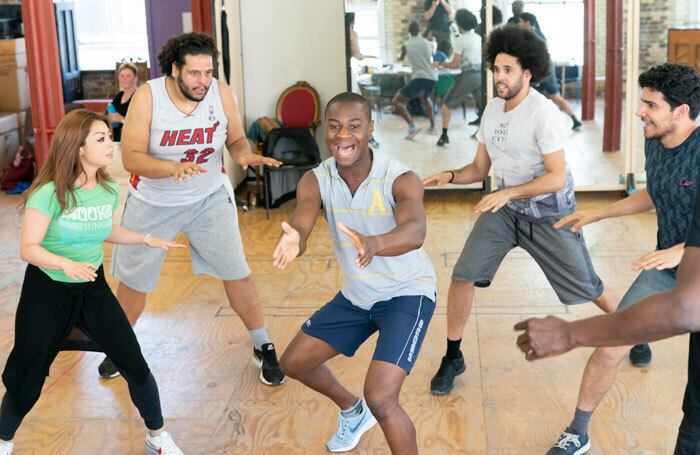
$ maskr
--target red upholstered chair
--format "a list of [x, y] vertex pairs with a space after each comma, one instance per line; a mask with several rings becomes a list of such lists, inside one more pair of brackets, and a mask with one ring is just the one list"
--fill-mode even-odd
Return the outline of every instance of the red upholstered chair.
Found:
[[314, 138], [316, 129], [320, 124], [320, 103], [318, 94], [314, 88], [304, 81], [300, 81], [285, 90], [279, 97], [276, 110], [276, 117], [287, 127], [309, 127], [311, 134]]

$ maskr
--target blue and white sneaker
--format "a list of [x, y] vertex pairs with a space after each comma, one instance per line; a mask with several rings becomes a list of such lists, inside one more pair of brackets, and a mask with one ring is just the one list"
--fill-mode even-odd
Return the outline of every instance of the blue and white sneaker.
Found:
[[377, 422], [371, 413], [364, 399], [361, 399], [362, 405], [362, 413], [358, 416], [350, 418], [346, 418], [339, 414], [338, 423], [339, 428], [337, 432], [326, 445], [329, 452], [344, 452], [352, 450], [357, 446], [362, 435], [373, 427]]
[[404, 138], [407, 140], [413, 140], [414, 138], [418, 133], [421, 129], [415, 124], [411, 124], [409, 127], [407, 136]]
[[580, 455], [589, 451], [591, 446], [588, 435], [587, 434], [581, 435], [568, 426], [560, 436], [558, 441], [545, 455]]

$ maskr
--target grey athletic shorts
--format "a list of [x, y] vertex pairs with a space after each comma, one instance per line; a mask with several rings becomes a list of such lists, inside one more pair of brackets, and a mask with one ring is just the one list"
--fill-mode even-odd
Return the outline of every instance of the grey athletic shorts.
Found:
[[[237, 218], [237, 210], [224, 185], [203, 200], [189, 205], [174, 207], [153, 206], [128, 194], [121, 226], [134, 231], [171, 240], [182, 231], [189, 239], [191, 263], [195, 275], [206, 274], [221, 280], [235, 280], [247, 277], [250, 273], [244, 254]], [[166, 253], [164, 250], [145, 247], [141, 245], [115, 245], [112, 253], [111, 274], [129, 287], [140, 292], [153, 292], [156, 288]]]
[[[562, 303], [567, 304], [576, 304], [591, 301], [601, 297], [604, 285], [594, 270], [581, 230], [573, 234], [569, 228], [554, 229], [551, 223], [533, 223], [517, 219], [509, 207], [503, 207], [495, 213], [487, 212], [479, 216], [467, 240], [453, 271], [452, 279], [465, 282], [474, 282], [476, 286], [483, 287], [489, 286], [504, 257], [509, 251], [518, 246], [527, 251], [540, 267]], [[528, 272], [523, 270], [524, 276]]]
[[481, 93], [481, 71], [463, 71], [455, 77], [455, 80], [448, 90], [443, 101], [444, 105], [451, 109], [455, 109], [461, 106], [462, 104], [470, 94], [474, 97], [477, 103], [477, 107], [480, 103]]

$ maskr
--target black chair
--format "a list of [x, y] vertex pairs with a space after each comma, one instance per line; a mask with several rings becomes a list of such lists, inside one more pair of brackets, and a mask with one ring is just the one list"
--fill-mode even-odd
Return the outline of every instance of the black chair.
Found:
[[309, 128], [303, 127], [281, 127], [270, 130], [262, 146], [262, 156], [270, 157], [282, 162], [282, 165], [278, 168], [263, 166], [263, 183], [265, 191], [265, 203], [267, 216], [269, 220], [269, 212], [272, 195], [270, 187], [271, 175], [277, 172], [293, 170], [301, 171], [315, 168], [321, 163], [320, 154], [316, 141], [311, 135]]

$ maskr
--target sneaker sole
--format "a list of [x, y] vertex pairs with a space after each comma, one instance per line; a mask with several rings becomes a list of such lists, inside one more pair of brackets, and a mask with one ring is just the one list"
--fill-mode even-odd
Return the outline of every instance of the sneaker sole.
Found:
[[[445, 395], [452, 391], [454, 387], [454, 380], [452, 384], [447, 390], [439, 390], [431, 388], [430, 390], [432, 394], [437, 395]], [[466, 370], [466, 362], [464, 362], [461, 369], [459, 370], [455, 373], [455, 377], [460, 375], [464, 373]]]
[[260, 368], [260, 372], [259, 377], [260, 381], [266, 385], [271, 386], [275, 386], [282, 385], [287, 377], [285, 376], [280, 383], [276, 384], [270, 382], [265, 379], [262, 372], [262, 360], [258, 360], [255, 355], [253, 355], [252, 360], [253, 364], [257, 366], [256, 367]]
[[334, 453], [352, 451], [357, 445], [362, 435], [373, 427], [377, 422], [375, 417], [371, 415], [371, 419], [366, 422], [358, 431], [356, 435], [351, 444], [345, 447], [335, 449], [331, 449], [326, 446], [328, 451]]
[[121, 375], [120, 374], [117, 370], [117, 372], [111, 375], [104, 375], [100, 374], [100, 377], [103, 379], [110, 379], [115, 378]]
[[573, 455], [580, 455], [585, 453], [589, 451], [591, 447], [590, 439], [584, 446], [577, 451], [572, 454]]
[[640, 368], [649, 366], [651, 363], [651, 361], [648, 362], [638, 363], [631, 362], [631, 364], [635, 367]]

